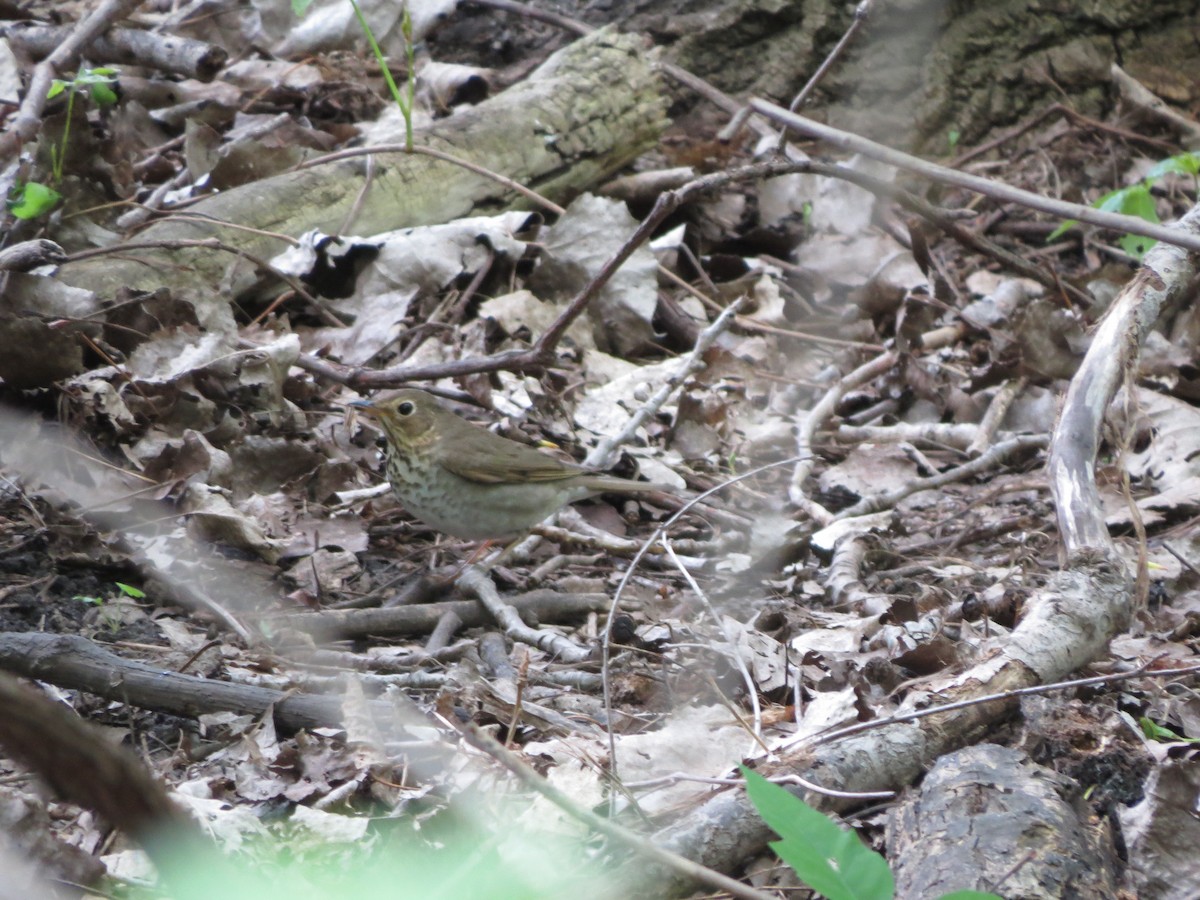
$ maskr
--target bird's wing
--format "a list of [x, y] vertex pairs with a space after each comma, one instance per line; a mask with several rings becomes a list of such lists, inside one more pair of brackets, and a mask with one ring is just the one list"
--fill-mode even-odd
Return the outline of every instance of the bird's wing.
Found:
[[[470, 430], [459, 434], [445, 435], [439, 456], [443, 468], [467, 480], [485, 484], [533, 482], [548, 482], [565, 479], [589, 471], [574, 464], [560, 461], [529, 446], [518, 444], [477, 426], [463, 422], [463, 427]], [[470, 454], [470, 459], [464, 459], [462, 453], [455, 453], [455, 444], [469, 434], [472, 447], [481, 451]]]

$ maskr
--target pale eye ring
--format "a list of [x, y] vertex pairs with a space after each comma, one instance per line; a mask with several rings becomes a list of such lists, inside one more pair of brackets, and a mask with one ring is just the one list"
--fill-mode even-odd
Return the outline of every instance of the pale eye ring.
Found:
[[410, 401], [404, 401], [397, 406], [397, 412], [402, 416], [406, 417], [412, 415], [415, 410], [415, 404]]

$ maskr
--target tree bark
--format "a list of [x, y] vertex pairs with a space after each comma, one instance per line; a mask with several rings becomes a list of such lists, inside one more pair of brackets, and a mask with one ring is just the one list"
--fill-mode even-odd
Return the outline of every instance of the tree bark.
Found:
[[[1011, 126], [1054, 103], [1063, 103], [1082, 113], [1103, 118], [1117, 101], [1108, 68], [1115, 61], [1154, 92], [1171, 101], [1196, 105], [1200, 92], [1185, 74], [1197, 68], [1200, 15], [1193, 0], [1101, 0], [1089, 3], [996, 0], [875, 0], [867, 23], [819, 87], [813, 103], [828, 124], [897, 146], [945, 155], [949, 150], [948, 133], [958, 131], [964, 144], [978, 141], [994, 128]], [[665, 51], [664, 58], [737, 97], [759, 96], [786, 105], [812, 75], [852, 21], [855, 5], [833, 0], [633, 0], [615, 10], [624, 29], [644, 32]], [[528, 0], [532, 4], [597, 25], [613, 21], [614, 5], [593, 0]], [[501, 31], [512, 37], [510, 17], [492, 13], [476, 17], [472, 28], [480, 43]], [[677, 108], [695, 105], [695, 96], [675, 86]], [[454, 29], [455, 40], [466, 33], [467, 22]]]

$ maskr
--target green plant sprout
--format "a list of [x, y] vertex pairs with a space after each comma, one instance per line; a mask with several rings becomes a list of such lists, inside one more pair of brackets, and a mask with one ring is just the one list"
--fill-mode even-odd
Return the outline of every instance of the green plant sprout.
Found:
[[112, 583], [124, 597], [107, 598], [80, 594], [74, 595], [72, 599], [79, 602], [96, 607], [98, 620], [111, 632], [115, 633], [126, 621], [123, 614], [128, 611], [129, 600], [139, 600], [144, 599], [146, 595], [142, 590], [127, 584], [119, 582]]
[[47, 94], [48, 101], [67, 91], [67, 109], [63, 132], [57, 147], [52, 145], [50, 149], [52, 161], [52, 176], [55, 184], [61, 184], [67, 147], [69, 143], [70, 129], [75, 98], [82, 89], [86, 89], [93, 102], [102, 107], [114, 105], [118, 98], [111, 86], [115, 81], [116, 70], [108, 67], [80, 70], [73, 79], [66, 81], [59, 79], [54, 80]]
[[1170, 743], [1177, 742], [1200, 743], [1200, 738], [1182, 736], [1171, 729], [1157, 723], [1145, 716], [1138, 718], [1138, 723], [1145, 737], [1151, 740]]
[[[1198, 185], [1197, 177], [1200, 172], [1200, 154], [1187, 152], [1161, 161], [1150, 169], [1142, 180], [1135, 184], [1109, 192], [1092, 203], [1093, 208], [1108, 212], [1114, 212], [1134, 216], [1155, 224], [1160, 222], [1151, 192], [1152, 185], [1169, 174], [1191, 175], [1194, 190]], [[1139, 262], [1157, 241], [1145, 236], [1126, 234], [1118, 240], [1121, 248]], [[1076, 224], [1078, 220], [1068, 220], [1055, 229], [1047, 238], [1047, 243], [1055, 240]]]
[[408, 75], [406, 86], [406, 95], [402, 96], [393, 78], [380, 48], [356, 0], [350, 0], [352, 6], [382, 72], [389, 90], [405, 121], [406, 148], [411, 154], [413, 147], [413, 112], [415, 93], [415, 49], [411, 16], [406, 2], [402, 5], [401, 22], [401, 32], [404, 38]]
[[[352, 8], [382, 73], [391, 95], [398, 107], [405, 121], [406, 139], [405, 143], [407, 151], [412, 153], [414, 144], [413, 119], [413, 111], [415, 100], [415, 45], [413, 39], [413, 25], [407, 2], [403, 3], [401, 9], [401, 32], [404, 40], [408, 71], [408, 76], [405, 94], [401, 93], [393, 78], [383, 53], [357, 1], [350, 0]], [[314, 0], [292, 0], [293, 12], [298, 16], [303, 16]]]
[[[892, 900], [895, 888], [893, 876], [884, 857], [865, 846], [854, 832], [840, 827], [827, 817], [787, 791], [746, 767], [741, 766], [749, 798], [763, 819], [782, 839], [769, 844], [782, 861], [789, 865], [806, 885], [830, 900]], [[964, 889], [943, 895], [941, 900], [1002, 900], [996, 894]]]
[[[46, 95], [48, 101], [67, 91], [67, 109], [62, 133], [57, 144], [50, 145], [52, 184], [59, 187], [62, 183], [67, 149], [69, 145], [71, 124], [76, 94], [85, 91], [93, 103], [102, 108], [115, 105], [119, 98], [112, 86], [116, 80], [117, 70], [109, 67], [82, 69], [70, 80], [54, 79]], [[16, 218], [24, 220], [37, 218], [53, 209], [62, 199], [61, 193], [54, 188], [36, 181], [31, 181], [15, 186], [6, 201], [7, 208]]]

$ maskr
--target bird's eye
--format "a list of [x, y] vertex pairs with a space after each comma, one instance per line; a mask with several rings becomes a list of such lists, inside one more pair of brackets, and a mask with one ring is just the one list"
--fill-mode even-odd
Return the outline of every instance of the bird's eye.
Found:
[[415, 404], [410, 401], [404, 401], [397, 406], [397, 412], [402, 416], [406, 417], [412, 415], [415, 410]]

